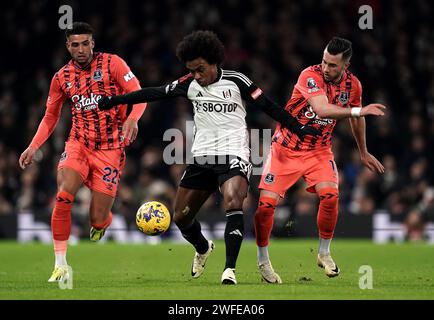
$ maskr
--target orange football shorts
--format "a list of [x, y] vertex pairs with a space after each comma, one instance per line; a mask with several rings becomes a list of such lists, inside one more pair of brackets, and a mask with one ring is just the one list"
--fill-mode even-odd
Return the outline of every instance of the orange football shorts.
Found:
[[120, 177], [125, 164], [126, 159], [124, 149], [98, 150], [92, 150], [85, 147], [82, 143], [75, 141], [67, 141], [65, 144], [65, 149], [61, 156], [58, 166], [58, 170], [66, 167], [74, 170], [79, 173], [84, 183], [89, 189], [106, 194], [115, 198], [120, 179]]
[[315, 193], [315, 185], [321, 182], [333, 182], [338, 184], [338, 173], [333, 154], [330, 148], [325, 148], [317, 150], [307, 151], [296, 151], [282, 146], [276, 143], [272, 143], [270, 151], [263, 170], [259, 186], [258, 188], [274, 192], [283, 197], [288, 189], [293, 186], [302, 176], [308, 185], [306, 190], [311, 193]]

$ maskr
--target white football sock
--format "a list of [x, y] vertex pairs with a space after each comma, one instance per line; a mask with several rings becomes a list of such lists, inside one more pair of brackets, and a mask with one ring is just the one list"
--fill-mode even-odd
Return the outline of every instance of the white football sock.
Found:
[[67, 266], [66, 255], [66, 253], [55, 253], [55, 266]]
[[332, 239], [326, 239], [320, 238], [319, 245], [319, 253], [322, 254], [330, 254], [330, 244]]
[[265, 263], [265, 262], [269, 261], [268, 246], [263, 246], [265, 247], [257, 247], [257, 255], [258, 263], [261, 264]]

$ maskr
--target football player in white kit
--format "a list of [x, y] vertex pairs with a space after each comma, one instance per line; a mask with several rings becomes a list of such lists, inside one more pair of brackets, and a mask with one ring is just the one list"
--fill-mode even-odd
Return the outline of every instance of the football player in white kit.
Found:
[[246, 122], [246, 102], [257, 105], [272, 118], [299, 135], [316, 135], [320, 132], [311, 127], [302, 125], [286, 111], [265, 96], [262, 91], [243, 74], [235, 71], [222, 70], [220, 66], [224, 58], [224, 47], [214, 32], [208, 31], [195, 31], [184, 38], [177, 46], [177, 56], [185, 65], [190, 73], [169, 84], [158, 87], [149, 87], [124, 95], [104, 97], [99, 101], [99, 109], [108, 110], [118, 104], [135, 104], [143, 102], [150, 102], [173, 97], [185, 97], [193, 103], [195, 131], [192, 149], [194, 163], [187, 166], [176, 194], [174, 220], [184, 238], [196, 248], [191, 273], [193, 278], [197, 278], [203, 273], [207, 259], [215, 247], [214, 243], [203, 236], [200, 223], [195, 219], [196, 214], [209, 196], [219, 188], [223, 196], [227, 220], [225, 231], [226, 261], [221, 280], [222, 284], [236, 284], [235, 268], [244, 233], [244, 225], [242, 205], [247, 195], [251, 170], [248, 134]]

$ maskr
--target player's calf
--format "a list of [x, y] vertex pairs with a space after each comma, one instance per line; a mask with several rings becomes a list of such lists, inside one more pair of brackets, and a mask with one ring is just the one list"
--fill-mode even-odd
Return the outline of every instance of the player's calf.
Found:
[[71, 228], [71, 211], [74, 199], [73, 195], [65, 191], [61, 191], [57, 193], [56, 198], [55, 206], [52, 215], [51, 220], [52, 232], [54, 240], [63, 241], [67, 241], [69, 237]]
[[265, 197], [260, 197], [258, 207], [255, 213], [254, 219], [254, 223], [256, 238], [256, 242], [259, 247], [264, 247], [268, 246], [269, 241], [271, 233], [273, 227], [275, 207], [276, 207], [277, 201], [276, 199], [269, 197]]
[[320, 204], [318, 212], [317, 221], [320, 239], [319, 248], [319, 253], [317, 259], [317, 263], [319, 267], [324, 268], [325, 272], [328, 277], [334, 277], [339, 275], [340, 271], [339, 267], [336, 264], [331, 257], [330, 252], [330, 243], [333, 236], [337, 221], [338, 213], [339, 194], [337, 188], [330, 187], [319, 190], [318, 194], [320, 198]]
[[[53, 243], [55, 255], [55, 272], [57, 267], [67, 265], [66, 258], [67, 249], [68, 241], [71, 229], [71, 210], [73, 203], [74, 199], [73, 195], [65, 191], [59, 191], [56, 196], [56, 201], [54, 209], [52, 215], [51, 220], [51, 224], [53, 239]], [[50, 282], [54, 281], [53, 275]]]
[[339, 196], [337, 188], [324, 188], [318, 191], [318, 195], [320, 199], [319, 210], [318, 209], [317, 221], [320, 237], [324, 239], [332, 239], [333, 235], [336, 226], [338, 215], [338, 210]]
[[236, 264], [244, 236], [244, 224], [243, 213], [241, 209], [234, 209], [226, 212], [226, 216], [227, 220], [224, 235], [225, 244], [226, 248], [226, 256], [225, 269], [228, 268], [234, 269], [236, 266]]

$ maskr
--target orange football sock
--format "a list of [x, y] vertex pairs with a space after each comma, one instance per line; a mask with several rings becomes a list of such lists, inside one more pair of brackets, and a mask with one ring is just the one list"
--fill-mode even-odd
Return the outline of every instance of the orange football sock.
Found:
[[269, 240], [273, 226], [274, 218], [274, 213], [277, 202], [277, 200], [273, 198], [269, 197], [260, 197], [258, 207], [254, 219], [254, 223], [256, 236], [256, 240], [257, 246], [262, 247], [268, 246]]
[[56, 201], [54, 209], [52, 214], [51, 221], [53, 239], [60, 241], [67, 241], [69, 237], [71, 229], [71, 211], [73, 203], [74, 196], [69, 193], [64, 191], [60, 191], [56, 196]]
[[320, 237], [324, 239], [331, 239], [333, 236], [335, 228], [337, 222], [338, 212], [339, 194], [338, 189], [334, 188], [322, 188], [318, 193], [320, 201], [317, 218], [317, 223]]

